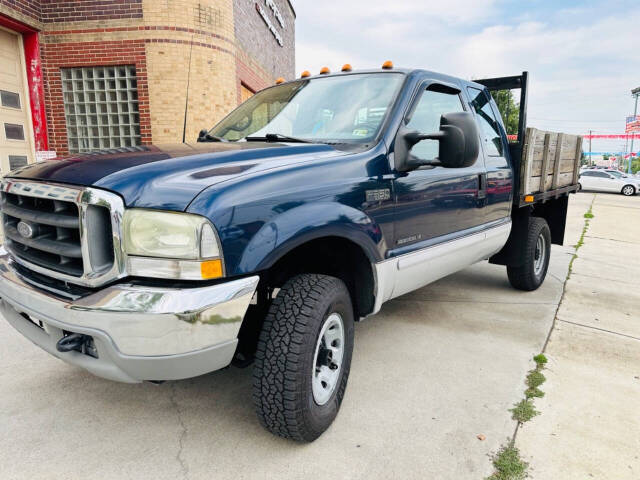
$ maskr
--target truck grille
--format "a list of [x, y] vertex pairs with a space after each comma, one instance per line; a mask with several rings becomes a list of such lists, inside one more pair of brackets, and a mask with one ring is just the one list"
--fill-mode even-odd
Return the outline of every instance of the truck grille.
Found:
[[81, 285], [96, 286], [122, 274], [119, 235], [119, 222], [122, 212], [122, 202], [116, 195], [88, 188], [82, 189], [36, 182], [24, 182], [5, 179], [0, 194], [0, 204], [6, 249], [18, 263], [39, 273]]
[[13, 254], [27, 261], [46, 268], [69, 275], [79, 277], [83, 275], [84, 269], [80, 236], [80, 218], [77, 204], [69, 201], [56, 200], [2, 192], [1, 206], [4, 217], [4, 232], [7, 239], [7, 245], [11, 250]]

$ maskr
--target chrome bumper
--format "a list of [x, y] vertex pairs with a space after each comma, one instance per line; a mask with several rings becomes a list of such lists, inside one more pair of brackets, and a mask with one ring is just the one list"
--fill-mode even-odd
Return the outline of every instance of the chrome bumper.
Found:
[[[84, 368], [101, 377], [127, 382], [137, 382], [145, 380], [167, 380], [192, 377], [225, 367], [230, 363], [236, 349], [238, 332], [244, 316], [258, 283], [258, 275], [212, 286], [184, 289], [158, 288], [126, 284], [114, 285], [74, 301], [62, 299], [33, 286], [14, 269], [13, 262], [0, 246], [0, 312], [16, 329], [33, 342], [56, 357]], [[98, 354], [97, 358], [77, 352], [57, 352], [56, 345], [63, 335], [63, 331], [92, 335]], [[27, 314], [32, 321], [20, 314]]]

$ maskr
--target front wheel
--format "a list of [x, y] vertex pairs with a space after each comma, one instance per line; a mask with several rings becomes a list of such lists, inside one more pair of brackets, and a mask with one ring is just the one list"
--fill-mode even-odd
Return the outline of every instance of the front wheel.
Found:
[[529, 221], [528, 233], [522, 249], [522, 264], [517, 266], [507, 266], [507, 272], [509, 280], [512, 286], [517, 289], [527, 291], [536, 290], [544, 282], [548, 268], [551, 249], [551, 237], [550, 230], [547, 223], [544, 219], [536, 217], [531, 217]]
[[631, 196], [636, 194], [634, 186], [630, 185], [626, 185], [622, 188], [621, 193], [625, 196]]
[[277, 435], [299, 441], [310, 442], [316, 439], [331, 425], [339, 410], [346, 388], [352, 355], [354, 330], [353, 308], [348, 290], [341, 280], [329, 276], [313, 274], [304, 274], [294, 277], [285, 283], [274, 300], [264, 321], [255, 358], [253, 390], [254, 403], [258, 417], [265, 428]]

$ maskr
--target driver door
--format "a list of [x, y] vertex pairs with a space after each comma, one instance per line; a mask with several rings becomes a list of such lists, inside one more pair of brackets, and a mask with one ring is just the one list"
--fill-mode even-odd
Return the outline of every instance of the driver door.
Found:
[[[395, 234], [394, 248], [397, 254], [405, 253], [444, 241], [450, 236], [485, 223], [484, 212], [485, 200], [479, 193], [480, 184], [484, 181], [485, 168], [482, 158], [478, 158], [475, 164], [466, 168], [446, 168], [439, 166], [426, 166], [398, 175], [394, 181], [394, 189], [396, 197]], [[446, 91], [437, 84], [432, 84], [420, 93], [406, 120], [407, 128], [424, 133], [438, 132], [440, 128], [440, 119], [443, 114], [465, 111], [461, 97], [459, 92]], [[411, 154], [421, 159], [428, 160], [436, 159], [439, 152], [439, 143], [435, 140], [423, 140], [412, 147]], [[429, 88], [436, 87], [437, 91]]]

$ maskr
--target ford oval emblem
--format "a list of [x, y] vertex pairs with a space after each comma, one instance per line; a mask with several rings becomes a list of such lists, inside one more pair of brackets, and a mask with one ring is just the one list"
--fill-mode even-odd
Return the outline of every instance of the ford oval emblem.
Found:
[[31, 238], [33, 235], [33, 228], [28, 224], [22, 221], [20, 221], [17, 225], [17, 229], [19, 234], [23, 237], [27, 238]]

